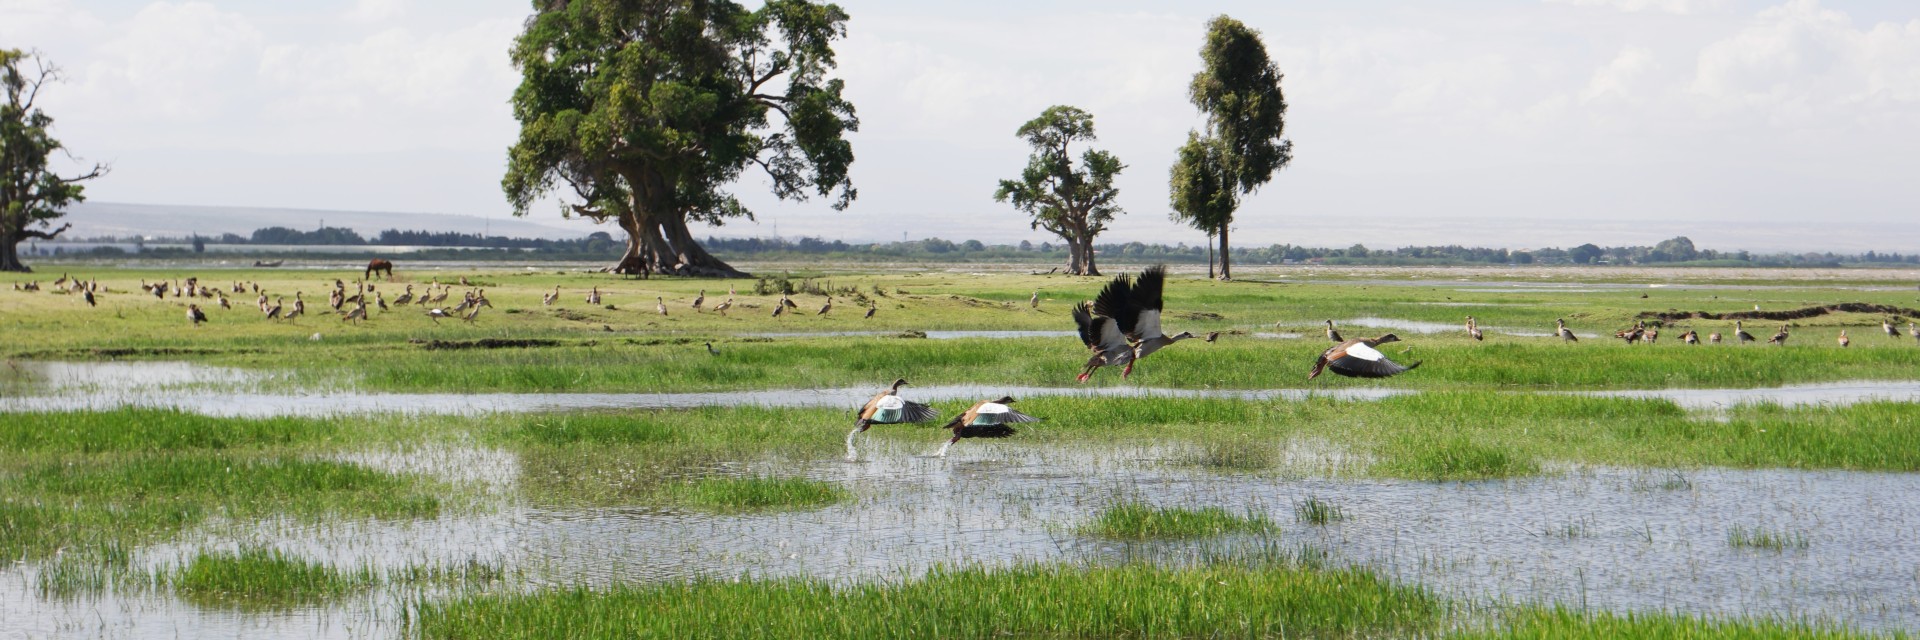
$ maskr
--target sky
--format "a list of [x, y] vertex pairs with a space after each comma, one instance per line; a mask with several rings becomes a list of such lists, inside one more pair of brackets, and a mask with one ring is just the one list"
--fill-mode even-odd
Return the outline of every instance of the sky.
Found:
[[[1225, 13], [1259, 30], [1283, 74], [1295, 161], [1243, 204], [1233, 231], [1237, 244], [1568, 246], [1607, 228], [1618, 241], [1650, 244], [1685, 231], [1702, 247], [1741, 249], [1762, 232], [1811, 249], [1838, 246], [1920, 251], [1920, 3], [1864, 0], [1418, 0], [1146, 2], [846, 0], [849, 36], [836, 45], [842, 77], [861, 120], [852, 175], [861, 197], [846, 213], [821, 202], [780, 202], [751, 174], [733, 188], [759, 217], [696, 233], [732, 236], [811, 235], [861, 242], [932, 236], [1002, 242], [1048, 240], [1020, 213], [991, 199], [997, 179], [1017, 177], [1029, 150], [1013, 132], [1051, 104], [1071, 104], [1094, 114], [1099, 142], [1129, 165], [1119, 179], [1123, 209], [1106, 240], [1197, 244], [1205, 237], [1168, 220], [1167, 171], [1176, 149], [1203, 120], [1185, 96], [1207, 19]], [[95, 201], [470, 214], [503, 219], [512, 212], [498, 185], [517, 129], [506, 101], [519, 80], [505, 53], [532, 7], [524, 0], [344, 0], [280, 1], [0, 0], [0, 47], [36, 48], [65, 71], [65, 80], [42, 99], [60, 138], [80, 159], [112, 163], [113, 173], [87, 188]], [[556, 202], [532, 210], [533, 221], [562, 225]]]

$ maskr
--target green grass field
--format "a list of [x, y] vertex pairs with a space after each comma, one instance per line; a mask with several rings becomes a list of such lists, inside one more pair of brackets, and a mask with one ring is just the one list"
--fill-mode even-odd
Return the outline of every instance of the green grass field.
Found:
[[[419, 637], [1442, 637], [1853, 638], [1847, 627], [1790, 620], [1696, 618], [1685, 612], [1625, 614], [1533, 604], [1491, 607], [1436, 595], [1361, 567], [1229, 557], [1169, 563], [1056, 561], [978, 567], [954, 557], [948, 568], [877, 581], [758, 578], [745, 567], [708, 579], [547, 583], [531, 568], [470, 564], [344, 569], [252, 540], [235, 550], [192, 546], [257, 521], [323, 529], [330, 522], [418, 523], [518, 508], [579, 518], [630, 509], [708, 519], [834, 520], [884, 501], [883, 490], [840, 469], [852, 409], [719, 406], [514, 414], [221, 418], [157, 408], [0, 413], [0, 556], [37, 567], [45, 593], [81, 599], [114, 587], [228, 611], [320, 606], [408, 587], [401, 616]], [[1595, 337], [1569, 344], [1544, 336], [1561, 317], [1583, 334], [1612, 334], [1644, 312], [1778, 310], [1852, 302], [1920, 308], [1920, 296], [1896, 274], [1860, 270], [1811, 278], [1800, 272], [1359, 269], [1253, 271], [1231, 284], [1178, 275], [1168, 283], [1166, 326], [1222, 336], [1173, 346], [1140, 363], [1128, 385], [1191, 389], [1388, 388], [1418, 391], [1375, 400], [1037, 396], [1020, 398], [1019, 410], [1043, 418], [1010, 440], [958, 444], [950, 460], [918, 460], [950, 435], [933, 427], [882, 425], [862, 435], [861, 456], [950, 469], [961, 502], [967, 481], [1007, 471], [1010, 451], [1089, 457], [1108, 474], [1144, 470], [1194, 479], [1294, 477], [1412, 483], [1480, 490], [1585, 465], [1669, 470], [1677, 492], [1697, 467], [1920, 473], [1920, 404], [1888, 401], [1789, 407], [1758, 404], [1691, 412], [1670, 401], [1573, 395], [1563, 391], [1684, 387], [1744, 388], [1827, 381], [1920, 379], [1920, 343], [1880, 333], [1881, 315], [1835, 314], [1793, 321], [1789, 345], [1679, 345], [1681, 330], [1728, 331], [1731, 321], [1673, 322], [1653, 346]], [[1069, 386], [1086, 353], [1074, 337], [930, 339], [899, 336], [910, 331], [1072, 331], [1068, 307], [1097, 293], [1104, 279], [933, 271], [817, 274], [788, 281], [798, 289], [834, 293], [834, 312], [816, 316], [825, 294], [796, 292], [801, 312], [770, 317], [779, 295], [755, 291], [760, 281], [632, 280], [579, 272], [402, 269], [400, 282], [377, 284], [387, 299], [437, 280], [482, 286], [493, 303], [473, 322], [429, 319], [413, 305], [348, 325], [324, 306], [333, 271], [86, 269], [110, 290], [91, 308], [73, 294], [14, 292], [9, 284], [59, 275], [0, 276], [0, 396], [40, 394], [21, 362], [181, 361], [241, 368], [243, 383], [207, 382], [194, 392], [306, 393], [659, 392], [878, 387], [900, 376], [920, 385]], [[1369, 526], [1367, 509], [1303, 494], [1273, 497], [1286, 524], [1239, 503], [1167, 508], [1125, 497], [1073, 505], [1078, 516], [1048, 523], [1089, 544], [1182, 545]], [[194, 328], [179, 300], [140, 293], [138, 283], [196, 275], [216, 285], [255, 281], [276, 297], [303, 293], [310, 315], [291, 321], [264, 320], [250, 290]], [[1388, 356], [1423, 366], [1391, 380], [1305, 379], [1330, 318], [1350, 337], [1396, 331]], [[507, 481], [492, 486], [366, 461], [448, 448], [496, 455]], [[1800, 528], [1735, 527], [1713, 546], [1764, 559], [1821, 548]], [[1362, 318], [1446, 325], [1437, 333], [1352, 326]], [[192, 550], [158, 570], [142, 559], [159, 544]], [[1288, 453], [1303, 443], [1345, 462], [1327, 467]], [[729, 297], [737, 289], [729, 315], [689, 308], [703, 288], [708, 309]], [[1475, 343], [1459, 325], [1477, 316], [1488, 340]], [[1564, 543], [1592, 534], [1585, 524], [1565, 526]], [[1780, 323], [1753, 321], [1747, 328], [1765, 339]], [[1092, 385], [1119, 386], [1118, 371], [1103, 370]], [[949, 416], [969, 402], [940, 399], [934, 407]], [[1048, 499], [1043, 475], [1025, 500]], [[1854, 345], [1843, 350], [1832, 338], [1845, 327]], [[109, 385], [62, 394], [121, 393]], [[603, 307], [580, 300], [597, 285]]]

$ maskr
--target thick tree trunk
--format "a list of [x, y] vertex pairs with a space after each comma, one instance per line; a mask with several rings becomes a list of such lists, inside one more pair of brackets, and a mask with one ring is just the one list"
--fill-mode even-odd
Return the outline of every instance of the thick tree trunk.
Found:
[[0, 272], [31, 272], [30, 268], [23, 264], [18, 257], [17, 245], [18, 241], [9, 235], [0, 237]]
[[1067, 263], [1066, 273], [1070, 275], [1082, 275], [1082, 269], [1081, 250], [1079, 245], [1075, 240], [1062, 236], [1069, 251]]
[[1230, 267], [1230, 250], [1227, 225], [1222, 225], [1219, 231], [1219, 257], [1220, 263], [1219, 280], [1226, 281], [1231, 280]]
[[1101, 275], [1098, 270], [1096, 260], [1096, 254], [1093, 245], [1093, 237], [1090, 235], [1083, 235], [1079, 241], [1082, 247], [1081, 251], [1084, 270], [1083, 275], [1092, 276], [1097, 276]]
[[675, 253], [668, 257], [676, 263], [676, 274], [705, 277], [734, 278], [746, 278], [752, 276], [731, 266], [708, 253], [693, 237], [686, 225], [685, 219], [676, 216], [661, 221], [661, 226], [668, 241], [674, 246]]

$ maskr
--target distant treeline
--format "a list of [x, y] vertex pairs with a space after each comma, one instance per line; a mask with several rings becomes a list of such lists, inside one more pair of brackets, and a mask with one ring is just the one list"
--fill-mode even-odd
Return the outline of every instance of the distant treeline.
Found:
[[[1568, 248], [1519, 250], [1455, 245], [1371, 249], [1359, 244], [1344, 248], [1309, 247], [1289, 244], [1233, 248], [1236, 264], [1420, 265], [1535, 264], [1687, 265], [1704, 266], [1829, 266], [1920, 263], [1920, 254], [1866, 252], [1861, 254], [1724, 252], [1698, 248], [1684, 235], [1649, 246], [1601, 247], [1590, 243]], [[576, 239], [537, 239], [448, 232], [385, 230], [369, 241], [351, 229], [330, 227], [309, 231], [269, 226], [244, 237], [238, 234], [174, 239], [92, 239], [111, 242], [190, 244], [197, 250], [205, 244], [309, 246], [313, 245], [446, 247], [401, 255], [417, 259], [497, 259], [614, 260], [624, 249], [626, 240], [601, 231]], [[1068, 248], [1051, 242], [988, 245], [977, 240], [953, 241], [937, 238], [898, 242], [854, 243], [816, 238], [708, 238], [704, 246], [724, 259], [866, 262], [882, 261], [1064, 263]], [[1209, 258], [1206, 245], [1132, 243], [1096, 245], [1098, 260], [1104, 263], [1150, 263], [1205, 264]], [[157, 250], [141, 246], [139, 253], [159, 257], [190, 252], [177, 249]], [[109, 247], [89, 253], [116, 256], [126, 252]], [[299, 252], [275, 251], [260, 255], [297, 256]], [[511, 250], [500, 252], [473, 252], [471, 248]]]

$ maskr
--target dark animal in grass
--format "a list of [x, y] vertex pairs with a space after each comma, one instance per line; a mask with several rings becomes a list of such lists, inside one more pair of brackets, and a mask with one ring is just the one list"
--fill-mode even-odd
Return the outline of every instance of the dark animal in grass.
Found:
[[1737, 343], [1743, 344], [1757, 340], [1753, 335], [1745, 331], [1741, 321], [1736, 321], [1736, 330], [1734, 334]]
[[1330, 319], [1325, 321], [1326, 326], [1325, 333], [1326, 337], [1332, 342], [1337, 343], [1344, 341], [1340, 334], [1335, 328], [1333, 323]]
[[1008, 424], [1038, 422], [1038, 418], [1018, 412], [1007, 406], [1015, 401], [1011, 396], [1004, 396], [995, 400], [979, 402], [943, 426], [955, 434], [938, 450], [937, 457], [945, 457], [951, 446], [963, 438], [1005, 438], [1015, 434], [1016, 430]]
[[928, 405], [904, 400], [899, 394], [899, 388], [909, 384], [905, 379], [897, 379], [890, 387], [874, 396], [856, 412], [857, 420], [853, 430], [846, 436], [847, 456], [850, 461], [857, 455], [854, 445], [855, 437], [875, 424], [923, 423], [936, 419], [939, 414]]
[[1400, 341], [1395, 334], [1386, 334], [1376, 338], [1348, 340], [1327, 349], [1317, 359], [1308, 379], [1313, 379], [1329, 368], [1336, 374], [1351, 377], [1385, 378], [1411, 370], [1421, 365], [1419, 361], [1404, 366], [1394, 362], [1376, 348], [1380, 345]]
[[363, 275], [363, 279], [370, 279], [374, 273], [384, 273], [388, 280], [392, 280], [393, 263], [385, 259], [377, 258], [370, 260]]
[[1578, 340], [1573, 331], [1566, 327], [1563, 319], [1556, 319], [1556, 335], [1561, 338], [1566, 342], [1577, 342]]

